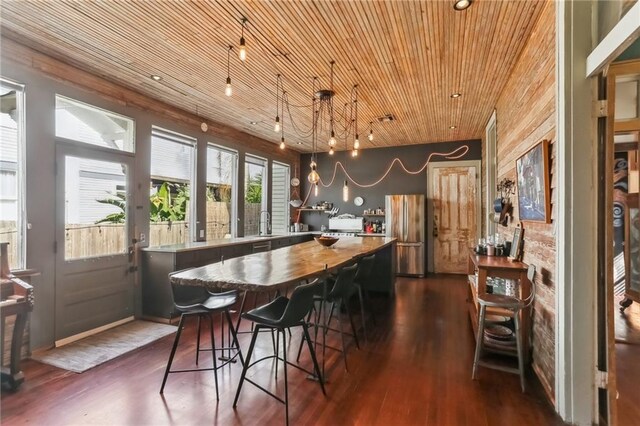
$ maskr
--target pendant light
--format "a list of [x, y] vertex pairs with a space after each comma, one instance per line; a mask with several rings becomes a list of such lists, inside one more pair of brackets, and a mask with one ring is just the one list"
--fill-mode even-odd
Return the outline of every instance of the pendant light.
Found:
[[315, 183], [314, 192], [314, 196], [317, 197], [319, 193], [319, 187], [317, 182]]
[[241, 36], [240, 40], [239, 53], [239, 58], [242, 62], [246, 60], [246, 48], [244, 35], [244, 31], [245, 25], [248, 20], [247, 19], [243, 17], [242, 22]]
[[281, 81], [280, 80], [280, 74], [277, 75], [276, 86], [276, 110], [277, 108], [275, 120], [274, 129], [275, 132], [279, 132], [281, 127], [279, 113], [280, 112], [279, 105], [279, 93]]
[[[284, 112], [283, 113], [283, 118], [281, 126], [281, 135], [280, 150], [284, 150], [286, 146], [285, 142], [284, 131]], [[282, 103], [281, 110], [284, 111], [284, 98], [286, 96], [286, 92], [283, 91], [281, 99], [282, 99]]]
[[355, 111], [354, 128], [355, 136], [352, 154], [353, 157], [356, 157], [358, 154], [358, 150], [360, 146], [359, 138], [358, 125], [358, 107], [357, 90], [358, 86], [356, 84], [354, 87], [354, 107]]
[[368, 140], [371, 141], [373, 141], [374, 138], [373, 133], [372, 126], [373, 122], [370, 122], [370, 131], [368, 136]]
[[228, 48], [227, 63], [227, 75], [225, 91], [225, 95], [229, 97], [232, 95], [232, 90], [230, 74], [230, 55], [232, 48], [230, 44]]
[[343, 192], [343, 200], [344, 202], [348, 202], [349, 198], [349, 193], [348, 184], [347, 180], [344, 181]]
[[334, 129], [334, 108], [333, 104], [334, 90], [334, 69], [335, 61], [332, 60], [330, 63], [330, 93], [331, 93], [329, 101], [330, 123], [330, 128], [331, 136], [329, 140], [329, 145], [331, 148], [330, 153], [332, 156], [333, 152], [333, 148], [336, 144], [336, 141]]

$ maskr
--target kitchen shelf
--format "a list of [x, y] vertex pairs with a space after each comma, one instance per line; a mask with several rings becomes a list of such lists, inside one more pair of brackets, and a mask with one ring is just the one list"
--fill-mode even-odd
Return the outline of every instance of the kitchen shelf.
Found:
[[297, 210], [300, 212], [315, 212], [326, 213], [326, 214], [330, 213], [330, 210], [315, 209], [309, 208], [298, 208]]
[[383, 217], [386, 215], [384, 214], [363, 214], [363, 216], [370, 217]]

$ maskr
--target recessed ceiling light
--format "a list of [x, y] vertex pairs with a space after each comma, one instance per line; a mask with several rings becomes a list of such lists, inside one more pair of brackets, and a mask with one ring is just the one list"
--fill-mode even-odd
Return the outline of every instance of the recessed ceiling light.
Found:
[[257, 122], [255, 121], [251, 121], [250, 124], [253, 125], [257, 125]]
[[457, 98], [462, 96], [462, 94], [458, 92], [454, 93], [449, 96], [452, 98]]
[[297, 142], [297, 145], [302, 145], [302, 142]]
[[456, 126], [451, 126], [448, 128], [452, 129], [456, 129], [458, 127]]
[[157, 75], [152, 75], [150, 76], [153, 80], [158, 81], [162, 80], [162, 77]]
[[454, 4], [454, 6], [453, 6], [455, 10], [460, 11], [467, 9], [471, 4], [472, 2], [472, 0], [457, 0]]

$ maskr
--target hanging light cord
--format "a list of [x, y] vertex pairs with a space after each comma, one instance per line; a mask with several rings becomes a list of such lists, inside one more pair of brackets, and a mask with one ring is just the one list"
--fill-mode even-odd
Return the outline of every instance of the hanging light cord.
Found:
[[408, 174], [415, 175], [423, 172], [431, 161], [432, 157], [444, 157], [445, 159], [452, 160], [459, 159], [468, 153], [469, 149], [469, 145], [464, 145], [448, 153], [441, 153], [437, 152], [431, 153], [423, 166], [416, 171], [410, 171], [398, 157], [394, 158], [385, 172], [379, 179], [374, 182], [367, 184], [360, 183], [354, 180], [349, 174], [342, 163], [340, 161], [336, 161], [332, 177], [329, 183], [325, 184], [320, 177], [319, 183], [326, 188], [331, 186], [335, 180], [338, 168], [339, 166], [341, 168], [348, 180], [349, 180], [355, 185], [362, 188], [370, 188], [380, 183], [388, 176], [396, 162], [399, 163], [400, 167]]

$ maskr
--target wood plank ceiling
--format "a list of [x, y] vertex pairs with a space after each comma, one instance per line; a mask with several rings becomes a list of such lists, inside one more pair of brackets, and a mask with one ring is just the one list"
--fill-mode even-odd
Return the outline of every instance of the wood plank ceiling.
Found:
[[[302, 152], [310, 152], [312, 81], [315, 76], [323, 88], [329, 88], [329, 61], [335, 60], [334, 104], [337, 116], [341, 116], [354, 84], [358, 85], [358, 124], [362, 148], [392, 146], [480, 138], [502, 88], [542, 9], [543, 1], [476, 1], [465, 11], [454, 11], [452, 1], [261, 1], [251, 0], [228, 1], [20, 1], [1, 2], [0, 26], [3, 36], [147, 95], [203, 117], [203, 121], [218, 122], [278, 144], [281, 136], [272, 130], [276, 111], [276, 74], [281, 74], [290, 105], [284, 112], [285, 139], [292, 148]], [[243, 64], [237, 56], [242, 16], [248, 19], [246, 30], [247, 59]], [[230, 64], [233, 96], [224, 96], [228, 45], [234, 46]], [[326, 133], [319, 136], [319, 150], [328, 150]], [[395, 121], [380, 123], [375, 118], [393, 113]], [[366, 138], [371, 120], [375, 138], [370, 142]], [[344, 136], [344, 131], [337, 118], [336, 133]], [[338, 149], [345, 149], [345, 137], [338, 140]], [[449, 96], [458, 91], [463, 95], [455, 100]], [[161, 75], [162, 81], [151, 80], [150, 75]], [[353, 131], [347, 141], [352, 145]], [[520, 94], [513, 93], [515, 103]]]

